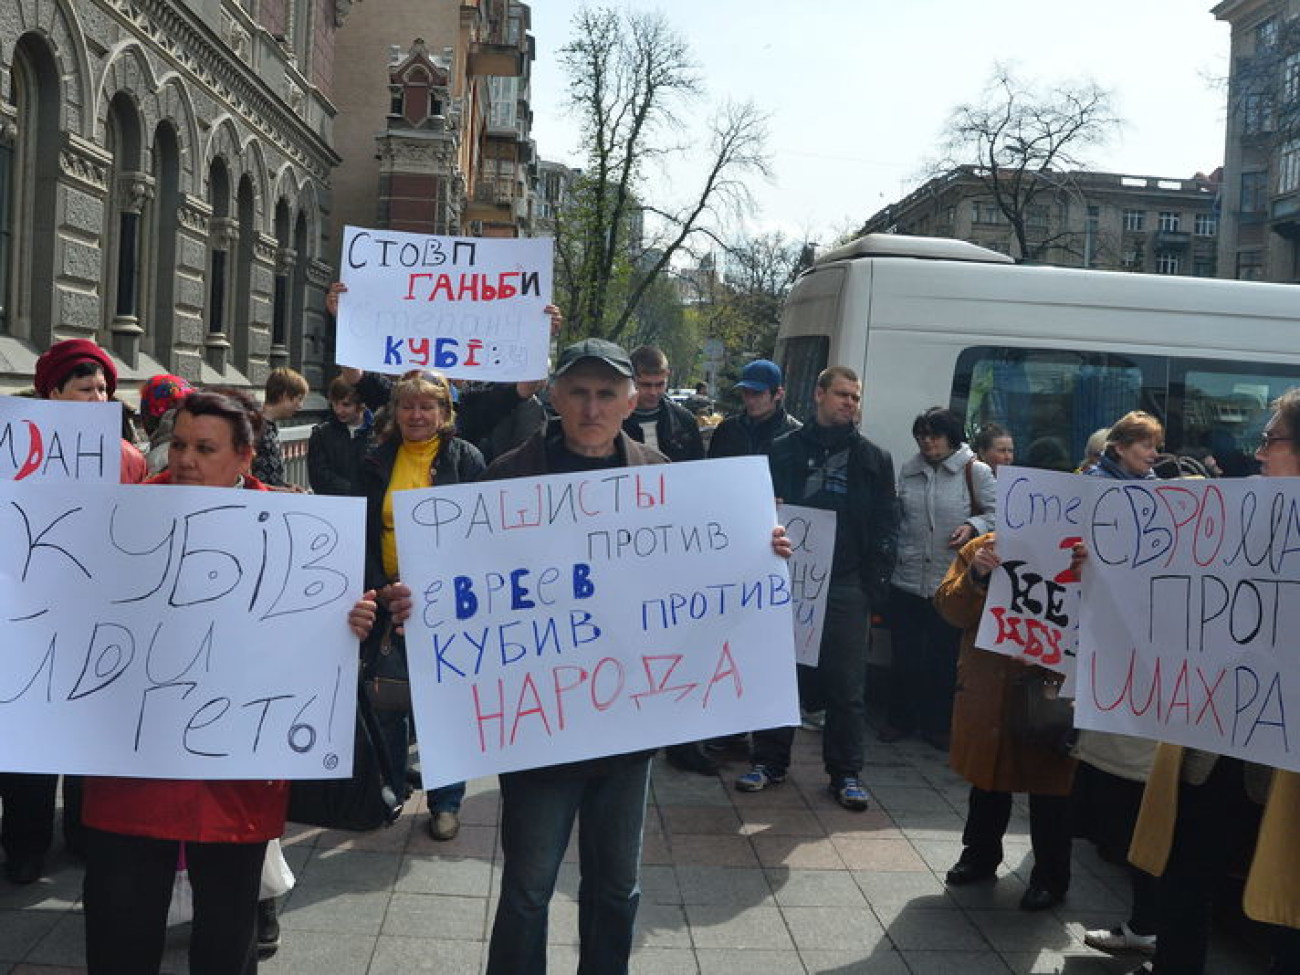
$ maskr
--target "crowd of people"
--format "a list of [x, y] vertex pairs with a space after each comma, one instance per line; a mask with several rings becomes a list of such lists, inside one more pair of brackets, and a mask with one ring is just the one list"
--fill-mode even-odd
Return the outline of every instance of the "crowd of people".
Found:
[[[407, 667], [402, 628], [413, 604], [398, 563], [392, 496], [395, 491], [476, 481], [741, 456], [766, 456], [777, 500], [833, 511], [836, 531], [818, 665], [796, 668], [801, 708], [820, 733], [828, 798], [848, 810], [868, 809], [868, 643], [873, 617], [891, 630], [892, 656], [875, 738], [888, 744], [913, 735], [944, 753], [970, 787], [962, 854], [945, 876], [952, 887], [997, 880], [1014, 793], [1028, 793], [1033, 867], [1020, 908], [1037, 912], [1062, 904], [1069, 890], [1072, 841], [1084, 836], [1108, 858], [1131, 864], [1131, 915], [1115, 928], [1087, 931], [1084, 942], [1102, 951], [1150, 956], [1137, 971], [1173, 975], [1204, 972], [1209, 896], [1237, 850], [1260, 847], [1247, 889], [1246, 911], [1276, 927], [1274, 973], [1300, 971], [1300, 905], [1293, 834], [1300, 778], [1250, 763], [1088, 730], [1064, 743], [1020, 740], [1011, 728], [1013, 699], [1026, 675], [1051, 682], [1052, 673], [974, 646], [990, 576], [997, 566], [996, 472], [1016, 457], [1012, 434], [993, 423], [968, 435], [964, 418], [941, 406], [923, 410], [912, 425], [917, 451], [900, 465], [860, 432], [862, 384], [851, 368], [832, 364], [815, 381], [812, 414], [799, 420], [785, 410], [782, 370], [768, 359], [748, 362], [734, 388], [741, 407], [703, 438], [697, 416], [667, 397], [671, 366], [661, 350], [647, 345], [632, 351], [593, 337], [561, 350], [549, 382], [463, 384], [420, 369], [395, 377], [343, 368], [326, 389], [330, 415], [311, 430], [307, 459], [310, 491], [366, 498], [365, 588], [348, 613], [363, 681], [405, 680]], [[286, 783], [64, 777], [64, 829], [69, 848], [85, 858], [86, 949], [90, 972], [157, 971], [174, 872], [183, 856], [194, 892], [191, 972], [245, 973], [279, 942], [274, 899], [260, 895], [261, 871], [285, 825]], [[503, 875], [486, 970], [494, 975], [545, 972], [548, 908], [574, 823], [578, 823], [580, 971], [626, 972], [638, 903], [642, 830], [653, 750], [637, 752], [501, 774]], [[234, 388], [199, 389], [177, 376], [152, 376], [139, 391], [147, 449], [122, 439], [122, 482], [302, 491], [288, 479], [276, 427], [299, 412], [309, 389], [302, 375], [283, 367], [270, 372], [261, 405]], [[39, 880], [53, 839], [58, 776], [0, 773], [4, 875], [17, 886]], [[1095, 434], [1078, 469], [1089, 476], [1128, 479], [1214, 474], [1213, 457], [1162, 458], [1163, 429], [1156, 417], [1133, 411]], [[718, 774], [717, 750], [744, 744], [750, 761], [733, 786], [746, 794], [777, 787], [787, 779], [795, 727], [753, 729], [738, 738], [669, 745], [667, 761], [691, 773]], [[36, 364], [35, 395], [53, 400], [104, 401], [115, 395], [118, 376], [111, 357], [91, 341], [57, 342]], [[439, 741], [421, 741], [408, 700], [377, 710], [391, 789], [401, 798], [420, 785], [408, 759], [417, 741], [423, 766], [437, 761]], [[1257, 454], [1265, 476], [1300, 476], [1300, 390], [1278, 399]], [[435, 841], [451, 840], [459, 831], [464, 782], [429, 791], [427, 829]], [[791, 546], [779, 526], [770, 538], [774, 553], [788, 558]], [[1077, 544], [1072, 569], [1087, 563], [1088, 550]], [[345, 288], [334, 286], [327, 304], [335, 312]]]

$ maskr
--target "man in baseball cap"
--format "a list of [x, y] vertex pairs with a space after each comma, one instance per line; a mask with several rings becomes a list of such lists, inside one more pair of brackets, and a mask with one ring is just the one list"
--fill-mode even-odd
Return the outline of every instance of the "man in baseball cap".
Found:
[[800, 428], [800, 422], [786, 412], [783, 406], [784, 392], [782, 371], [776, 363], [765, 359], [756, 359], [746, 365], [736, 386], [743, 402], [743, 410], [724, 419], [714, 432], [709, 449], [709, 458], [754, 455], [766, 455], [774, 438]]

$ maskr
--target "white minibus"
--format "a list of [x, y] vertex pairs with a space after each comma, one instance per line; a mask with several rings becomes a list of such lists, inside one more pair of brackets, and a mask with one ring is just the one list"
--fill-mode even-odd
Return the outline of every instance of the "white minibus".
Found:
[[1300, 289], [1287, 285], [1014, 264], [1007, 256], [957, 240], [872, 234], [825, 254], [797, 280], [784, 306], [775, 355], [786, 374], [787, 409], [802, 420], [812, 416], [814, 378], [828, 364], [848, 365], [864, 379], [862, 432], [892, 453], [896, 467], [916, 451], [910, 432], [914, 416], [933, 405], [947, 405], [964, 417], [970, 434], [994, 422], [1014, 435], [1017, 464], [1063, 470], [1076, 469], [1089, 434], [1135, 408], [1153, 413], [1166, 425], [1166, 449], [1174, 454], [1208, 448], [1229, 476], [1255, 472], [1253, 453], [1272, 398], [1300, 383]]

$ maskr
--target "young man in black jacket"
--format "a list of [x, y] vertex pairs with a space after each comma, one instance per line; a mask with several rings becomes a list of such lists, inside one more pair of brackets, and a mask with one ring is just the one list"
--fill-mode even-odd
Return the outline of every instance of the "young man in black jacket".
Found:
[[668, 398], [669, 363], [662, 351], [654, 346], [641, 346], [631, 353], [630, 358], [635, 375], [636, 401], [632, 414], [622, 423], [623, 431], [634, 440], [659, 451], [675, 462], [705, 459], [705, 451], [697, 420], [691, 413]]
[[307, 460], [310, 486], [315, 494], [346, 496], [354, 494], [358, 467], [368, 445], [372, 428], [373, 417], [355, 387], [341, 376], [332, 381], [328, 391], [328, 397], [332, 414], [330, 418], [314, 427], [309, 439]]
[[714, 432], [708, 450], [708, 458], [758, 455], [766, 455], [776, 437], [800, 428], [802, 424], [784, 409], [783, 377], [780, 367], [770, 360], [756, 359], [743, 368], [740, 381], [736, 385], [743, 402], [743, 409], [723, 420]]
[[[859, 778], [865, 757], [865, 685], [867, 662], [867, 635], [872, 603], [880, 605], [887, 590], [897, 547], [898, 515], [893, 464], [889, 454], [863, 437], [855, 425], [863, 389], [854, 371], [835, 365], [821, 372], [814, 393], [817, 414], [807, 425], [774, 441], [768, 456], [776, 496], [786, 502], [835, 511], [836, 535], [818, 668], [818, 681], [826, 707], [822, 754], [831, 794], [840, 805], [851, 810], [865, 810], [870, 800]], [[785, 780], [795, 730], [791, 727], [754, 732], [751, 770], [736, 779], [736, 789], [754, 793]]]

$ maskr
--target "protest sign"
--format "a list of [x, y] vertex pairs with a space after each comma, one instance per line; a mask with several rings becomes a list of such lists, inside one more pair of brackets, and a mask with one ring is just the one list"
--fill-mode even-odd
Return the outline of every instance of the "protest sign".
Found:
[[405, 629], [415, 711], [421, 741], [434, 746], [423, 755], [422, 774], [426, 788], [485, 774], [550, 765], [798, 722], [789, 583], [784, 562], [770, 550], [776, 512], [765, 458], [748, 457], [484, 482], [396, 493], [394, 511], [402, 576], [415, 594], [415, 610]]
[[19, 396], [2, 396], [0, 400], [0, 481], [116, 483], [120, 480], [122, 414], [119, 402], [91, 403], [52, 401]]
[[90, 485], [53, 493], [34, 482], [4, 483], [0, 511], [0, 767], [8, 771], [205, 779], [327, 778], [351, 775], [358, 649], [345, 617], [361, 592], [364, 504], [358, 499], [166, 485]]
[[[1024, 482], [999, 511], [999, 547], [1005, 525], [1047, 519], [1064, 532], [1079, 532], [1091, 551], [1082, 576], [1076, 668], [1076, 725], [1163, 740], [1300, 772], [1289, 716], [1300, 712], [1300, 658], [1294, 638], [1300, 631], [1300, 600], [1292, 598], [1300, 586], [1300, 483], [1290, 478], [1223, 480], [1126, 481], [1076, 476], [1064, 492], [1060, 475], [1021, 470], [999, 473]], [[1049, 531], [1031, 546], [1030, 563], [1054, 567], [1062, 557]]]
[[551, 301], [553, 245], [551, 238], [458, 238], [421, 235], [348, 226], [344, 228], [340, 278], [349, 290], [339, 301], [336, 359], [340, 364], [385, 373], [402, 373], [412, 369], [433, 369], [453, 378], [498, 381], [519, 381], [546, 378], [551, 323], [543, 310]]
[[1004, 466], [999, 469], [996, 548], [1002, 564], [990, 576], [984, 614], [974, 643], [979, 648], [1020, 658], [1065, 674], [1072, 687], [1078, 633], [1079, 580], [1070, 570], [1073, 545], [1083, 538], [1079, 519], [1084, 505], [1080, 492], [1088, 483], [1077, 475]]
[[828, 587], [836, 533], [835, 512], [789, 504], [779, 504], [778, 519], [786, 527], [793, 551], [788, 563], [791, 587], [796, 663], [817, 667], [819, 660], [821, 639], [825, 619]]

